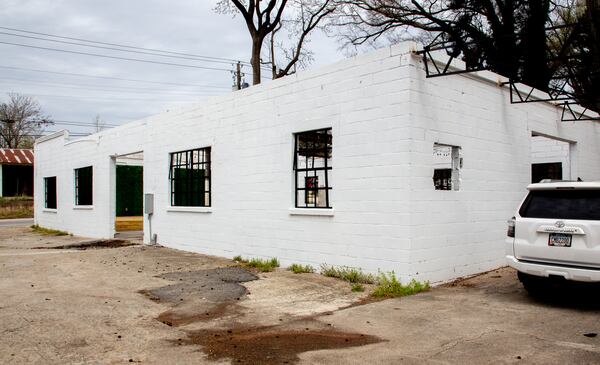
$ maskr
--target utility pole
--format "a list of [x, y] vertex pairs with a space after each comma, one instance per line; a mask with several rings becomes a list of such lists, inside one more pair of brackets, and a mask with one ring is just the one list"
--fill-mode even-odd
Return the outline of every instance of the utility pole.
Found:
[[232, 90], [234, 91], [243, 89], [249, 87], [248, 83], [245, 82], [243, 78], [245, 75], [241, 70], [243, 66], [242, 66], [240, 61], [238, 61], [236, 65], [236, 70], [232, 72], [234, 85], [232, 86]]
[[242, 86], [241, 83], [242, 78], [241, 71], [241, 64], [239, 60], [236, 65], [236, 84], [237, 90], [240, 90]]

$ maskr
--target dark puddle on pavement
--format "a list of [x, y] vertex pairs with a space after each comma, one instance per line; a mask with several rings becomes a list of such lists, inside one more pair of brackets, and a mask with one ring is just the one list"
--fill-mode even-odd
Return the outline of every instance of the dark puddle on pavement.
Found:
[[355, 333], [347, 333], [334, 330], [319, 328], [323, 325], [314, 320], [315, 328], [307, 327], [303, 329], [295, 328], [284, 328], [283, 326], [235, 329], [231, 330], [203, 330], [190, 332], [187, 340], [179, 340], [175, 343], [182, 345], [196, 344], [201, 346], [210, 359], [217, 360], [228, 358], [234, 363], [245, 363], [269, 365], [274, 364], [289, 364], [296, 363], [299, 359], [298, 354], [309, 351], [347, 348], [377, 343], [384, 341], [376, 337]]
[[82, 242], [64, 245], [57, 246], [37, 247], [33, 247], [33, 249], [72, 249], [79, 250], [96, 249], [117, 248], [130, 246], [137, 245], [129, 241], [124, 240], [112, 239], [107, 240], [98, 240]]
[[[292, 364], [299, 360], [298, 354], [308, 351], [346, 348], [382, 342], [383, 340], [376, 337], [355, 333], [347, 333], [335, 330], [330, 324], [323, 324], [312, 317], [308, 317], [275, 326], [261, 327], [241, 325], [231, 329], [187, 330], [188, 338], [171, 341], [174, 345], [200, 345], [203, 351], [212, 359], [233, 359], [233, 362], [270, 365], [275, 364]], [[242, 268], [236, 267], [227, 267], [200, 271], [167, 273], [158, 277], [178, 283], [139, 292], [155, 302], [174, 304], [173, 308], [160, 314], [156, 319], [169, 326], [184, 326], [195, 322], [206, 321], [236, 315], [239, 309], [237, 303], [247, 295], [247, 290], [241, 283], [259, 279], [255, 275]]]

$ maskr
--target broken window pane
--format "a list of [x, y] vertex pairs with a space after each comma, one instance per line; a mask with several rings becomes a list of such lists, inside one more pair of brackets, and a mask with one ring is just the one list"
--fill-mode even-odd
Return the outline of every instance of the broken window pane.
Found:
[[436, 143], [433, 147], [433, 168], [434, 166], [433, 182], [435, 190], [459, 190], [460, 178], [460, 170], [462, 167], [462, 159], [460, 155], [460, 147], [456, 146], [438, 144]]
[[331, 184], [328, 173], [332, 168], [331, 164], [332, 150], [332, 139], [331, 128], [299, 133], [295, 135], [295, 153], [294, 164], [295, 176], [296, 198], [295, 206], [299, 208], [330, 208], [329, 193], [331, 189]]

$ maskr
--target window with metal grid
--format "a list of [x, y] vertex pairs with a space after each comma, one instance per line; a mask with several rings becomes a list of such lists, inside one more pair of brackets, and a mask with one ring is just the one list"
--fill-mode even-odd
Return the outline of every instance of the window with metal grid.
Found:
[[79, 168], [74, 170], [75, 174], [75, 204], [83, 206], [88, 205], [93, 205], [93, 169], [92, 165], [87, 167]]
[[211, 207], [211, 147], [205, 147], [191, 150], [176, 152], [170, 154], [170, 171], [169, 175], [170, 185], [171, 206], [186, 206]]
[[331, 128], [315, 130], [294, 134], [295, 140], [294, 173], [295, 177], [295, 207], [300, 208], [331, 208], [330, 198], [331, 184], [329, 173], [332, 168], [332, 132]]
[[56, 181], [56, 176], [52, 177], [44, 177], [44, 186], [45, 208], [50, 209], [56, 209], [57, 207]]

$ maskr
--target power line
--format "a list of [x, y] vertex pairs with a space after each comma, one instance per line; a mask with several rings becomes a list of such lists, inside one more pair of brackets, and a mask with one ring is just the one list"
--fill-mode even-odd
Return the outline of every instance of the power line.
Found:
[[[72, 40], [105, 45], [109, 46], [113, 46], [140, 50], [147, 51], [158, 52], [176, 55], [218, 60], [226, 61], [230, 63], [236, 63], [239, 61], [232, 59], [219, 57], [199, 55], [192, 54], [179, 52], [168, 51], [150, 48], [147, 48], [135, 46], [125, 45], [114, 43], [96, 41], [80, 38], [60, 36], [46, 33], [37, 32], [14, 28], [4, 27], [0, 26], [0, 29], [14, 31], [31, 34], [41, 35], [49, 37]], [[250, 65], [250, 62], [240, 61], [242, 63]]]
[[[97, 123], [93, 122], [83, 122], [71, 121], [55, 120], [51, 120], [55, 126], [56, 125], [79, 126], [84, 126], [95, 127]], [[118, 124], [114, 124], [101, 122], [100, 124], [105, 127], [115, 127], [119, 126]]]
[[216, 92], [225, 92], [225, 90], [205, 90], [191, 91], [175, 90], [167, 91], [153, 90], [144, 88], [126, 87], [107, 85], [70, 84], [52, 81], [24, 79], [5, 77], [0, 77], [0, 83], [11, 83], [11, 81], [16, 81], [36, 84], [39, 85], [53, 85], [53, 87], [76, 89], [83, 90], [102, 91], [126, 93], [159, 94], [157, 95], [178, 95], [191, 96], [209, 93], [212, 95]]
[[230, 89], [230, 87], [226, 86], [207, 85], [193, 84], [182, 83], [166, 82], [124, 78], [105, 76], [74, 73], [53, 71], [27, 68], [8, 66], [0, 66], [0, 68], [34, 72], [43, 73], [62, 75], [69, 76], [82, 77], [102, 79], [122, 81], [136, 82], [154, 84], [164, 85], [185, 86], [196, 87], [217, 88]]
[[[252, 66], [251, 62], [237, 60], [228, 58], [217, 57], [192, 54], [188, 53], [168, 51], [157, 49], [140, 47], [107, 42], [103, 42], [80, 38], [61, 36], [46, 33], [30, 31], [21, 29], [0, 26], [0, 29], [2, 29], [24, 33], [39, 35], [47, 37], [58, 38], [108, 46], [121, 47], [119, 48], [97, 46], [79, 43], [62, 41], [4, 32], [0, 32], [2, 34], [33, 39], [77, 45], [83, 46], [100, 48], [128, 52], [160, 56], [195, 60], [208, 62], [227, 63], [240, 63], [248, 66]], [[270, 71], [270, 67], [261, 65], [260, 68], [265, 71]], [[141, 52], [137, 51], [137, 52], [130, 50], [150, 51], [155, 53]], [[127, 48], [131, 50], [119, 49], [121, 48]], [[158, 54], [155, 52], [163, 53], [165, 54]]]
[[139, 62], [156, 64], [174, 66], [209, 70], [230, 72], [232, 70], [220, 68], [200, 66], [184, 64], [180, 64], [167, 62], [155, 61], [133, 58], [114, 56], [99, 54], [85, 52], [75, 51], [53, 48], [37, 46], [23, 44], [17, 43], [6, 42], [0, 41], [0, 44], [4, 44], [23, 47], [46, 50], [83, 55], [99, 57], [106, 58]]
[[43, 94], [23, 92], [19, 92], [19, 93], [32, 96], [42, 97], [57, 98], [80, 99], [92, 99], [100, 101], [118, 101], [122, 102], [137, 101], [142, 101], [150, 102], [154, 101], [163, 102], [182, 102], [189, 103], [198, 101], [196, 100], [167, 100], [164, 98], [130, 98], [116, 97], [114, 98], [106, 97], [75, 95], [67, 95], [47, 94]]
[[125, 52], [137, 54], [151, 55], [155, 56], [198, 61], [205, 62], [232, 64], [230, 61], [219, 60], [203, 59], [195, 57], [190, 57], [173, 55], [169, 54], [164, 54], [152, 52], [147, 52], [128, 49], [122, 49], [114, 47], [101, 46], [92, 44], [88, 44], [76, 42], [72, 42], [45, 38], [12, 33], [4, 32], [0, 32], [0, 34], [31, 39], [33, 39], [51, 42], [73, 45], [110, 50], [115, 50], [121, 52]]

